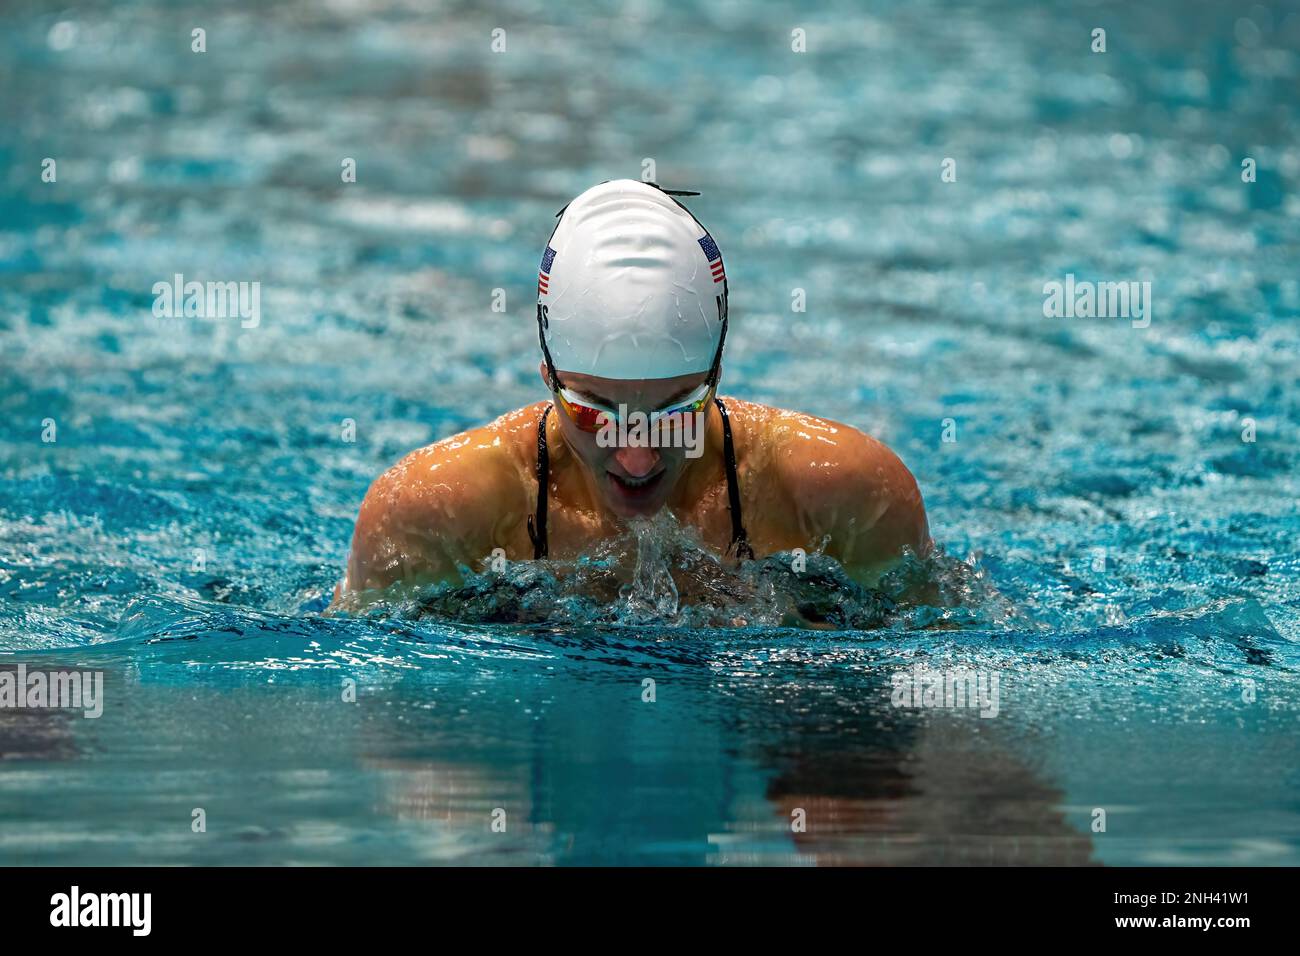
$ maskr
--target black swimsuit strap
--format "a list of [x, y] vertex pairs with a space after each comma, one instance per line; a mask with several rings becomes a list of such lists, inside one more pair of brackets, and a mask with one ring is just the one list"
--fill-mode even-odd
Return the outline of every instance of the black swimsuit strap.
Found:
[[737, 557], [743, 559], [754, 559], [754, 551], [749, 543], [742, 519], [740, 494], [735, 451], [728, 411], [721, 399], [715, 396], [715, 403], [720, 413], [723, 427], [724, 447], [724, 461], [728, 490], [728, 498], [732, 529], [732, 538], [727, 552], [734, 552]]
[[[732, 538], [727, 551], [742, 559], [753, 559], [754, 553], [749, 543], [742, 519], [740, 493], [734, 444], [728, 412], [721, 399], [715, 397], [715, 403], [720, 413], [723, 426], [724, 450], [724, 463], [728, 488], [728, 501], [732, 527]], [[537, 502], [535, 514], [527, 518], [527, 530], [534, 547], [534, 559], [539, 560], [548, 557], [547, 522], [547, 491], [549, 483], [549, 455], [546, 434], [546, 424], [552, 405], [548, 405], [538, 422], [536, 471], [537, 485]]]
[[535, 516], [530, 514], [527, 521], [527, 529], [534, 546], [534, 559], [539, 560], [548, 557], [547, 522], [547, 491], [549, 484], [549, 456], [546, 433], [547, 420], [552, 407], [548, 404], [538, 423], [536, 472], [537, 484], [537, 500]]

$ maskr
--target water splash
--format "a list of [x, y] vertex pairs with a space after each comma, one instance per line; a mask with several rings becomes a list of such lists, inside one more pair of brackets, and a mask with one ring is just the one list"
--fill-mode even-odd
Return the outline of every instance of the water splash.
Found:
[[673, 543], [672, 532], [675, 527], [662, 512], [651, 519], [632, 522], [630, 532], [635, 540], [636, 558], [632, 581], [620, 588], [621, 614], [627, 619], [674, 619], [678, 614], [680, 595], [672, 574], [672, 564], [669, 555]]
[[369, 618], [432, 619], [475, 623], [545, 623], [571, 625], [655, 625], [686, 628], [760, 628], [783, 627], [847, 630], [902, 630], [1024, 626], [1026, 616], [997, 591], [981, 567], [947, 555], [941, 547], [923, 559], [908, 551], [874, 589], [857, 584], [835, 559], [819, 550], [805, 555], [783, 552], [743, 563], [719, 556], [703, 545], [696, 532], [664, 514], [631, 523], [625, 533], [606, 540], [580, 559], [512, 563], [501, 567], [462, 568], [463, 581], [390, 594], [359, 611]]

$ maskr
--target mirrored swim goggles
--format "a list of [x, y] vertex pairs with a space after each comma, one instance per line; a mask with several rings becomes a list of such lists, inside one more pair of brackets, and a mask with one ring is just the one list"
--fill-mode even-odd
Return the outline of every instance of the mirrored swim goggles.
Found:
[[[577, 428], [587, 433], [595, 433], [606, 427], [618, 428], [620, 416], [619, 411], [597, 402], [573, 390], [560, 386], [555, 392], [558, 403]], [[715, 389], [715, 383], [711, 377], [686, 396], [659, 408], [646, 412], [648, 426], [653, 434], [662, 430], [674, 431], [680, 427], [684, 418], [705, 411]], [[627, 411], [626, 406], [622, 406], [623, 412]]]

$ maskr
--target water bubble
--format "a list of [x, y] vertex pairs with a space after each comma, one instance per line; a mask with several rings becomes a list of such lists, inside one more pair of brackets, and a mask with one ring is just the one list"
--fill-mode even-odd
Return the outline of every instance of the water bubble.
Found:
[[57, 51], [65, 51], [72, 48], [76, 43], [79, 31], [76, 21], [60, 21], [52, 26], [47, 35], [47, 43], [50, 49]]
[[1253, 20], [1243, 17], [1238, 19], [1234, 26], [1234, 36], [1241, 45], [1248, 48], [1257, 47], [1260, 41], [1260, 30]]

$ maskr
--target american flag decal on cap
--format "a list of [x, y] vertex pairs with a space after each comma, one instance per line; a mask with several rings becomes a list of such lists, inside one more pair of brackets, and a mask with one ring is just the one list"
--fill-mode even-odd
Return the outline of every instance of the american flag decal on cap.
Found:
[[698, 241], [708, 260], [715, 283], [724, 281], [725, 277], [720, 251], [711, 236], [706, 233]]
[[549, 274], [552, 268], [554, 260], [556, 256], [556, 251], [548, 245], [545, 250], [541, 263], [539, 272], [538, 287], [539, 294], [545, 294], [548, 292], [549, 280]]

